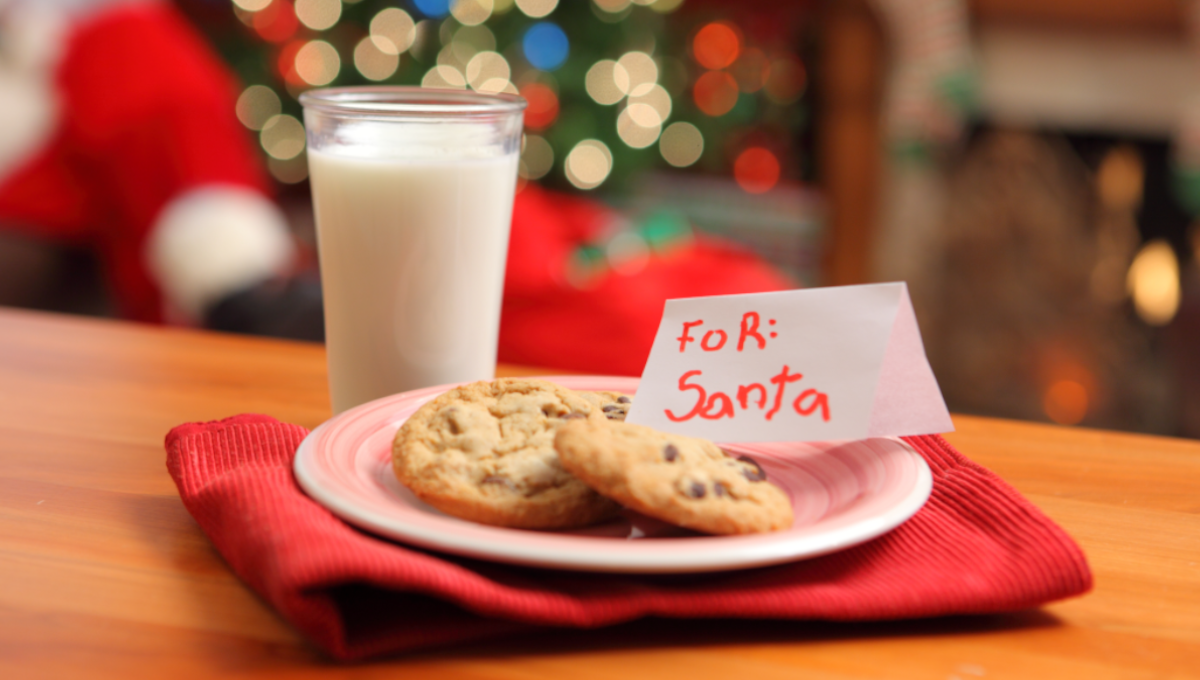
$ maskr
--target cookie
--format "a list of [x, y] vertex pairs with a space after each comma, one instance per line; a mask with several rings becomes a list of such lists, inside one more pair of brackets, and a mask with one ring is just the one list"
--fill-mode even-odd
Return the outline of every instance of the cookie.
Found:
[[393, 467], [397, 478], [425, 503], [455, 517], [493, 525], [534, 529], [549, 529], [585, 526], [614, 515], [620, 508], [563, 469], [553, 445], [555, 430], [570, 420], [608, 422], [602, 409], [607, 399], [602, 396], [585, 396], [549, 382], [532, 379], [502, 379], [459, 386], [422, 406], [400, 427], [393, 444]]
[[632, 402], [630, 397], [622, 393], [609, 391], [595, 391], [591, 392], [579, 391], [578, 394], [591, 402], [600, 409], [608, 420], [624, 421]]
[[555, 435], [555, 445], [564, 468], [601, 493], [634, 510], [688, 528], [712, 534], [737, 534], [773, 531], [790, 527], [793, 519], [791, 504], [785, 493], [768, 481], [762, 467], [748, 457], [733, 457], [708, 440], [664, 433], [644, 426], [591, 419], [565, 424]]

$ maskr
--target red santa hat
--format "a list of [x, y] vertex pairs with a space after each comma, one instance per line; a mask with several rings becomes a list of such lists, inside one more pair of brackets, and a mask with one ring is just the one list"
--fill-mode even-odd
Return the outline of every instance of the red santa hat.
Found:
[[0, 228], [18, 229], [45, 239], [93, 247], [99, 255], [121, 314], [137, 320], [198, 320], [207, 306], [230, 293], [262, 281], [288, 268], [295, 250], [282, 214], [270, 199], [258, 155], [235, 114], [237, 88], [230, 72], [192, 27], [169, 3], [125, 0], [0, 0], [0, 47], [5, 53], [0, 65], [0, 193]]

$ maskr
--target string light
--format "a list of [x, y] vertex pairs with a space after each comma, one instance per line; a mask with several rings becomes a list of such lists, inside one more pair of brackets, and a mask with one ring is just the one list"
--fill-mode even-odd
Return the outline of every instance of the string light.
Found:
[[593, 139], [585, 139], [577, 144], [568, 155], [564, 164], [564, 173], [567, 179], [576, 187], [583, 190], [590, 190], [602, 184], [608, 177], [612, 169], [613, 158], [611, 152], [603, 142]]
[[557, 119], [560, 104], [557, 93], [549, 86], [540, 82], [532, 82], [521, 86], [520, 93], [527, 102], [524, 120], [526, 128], [533, 130], [542, 130], [550, 126]]
[[[637, 149], [645, 148], [655, 143], [660, 136], [661, 128], [657, 113], [650, 107], [646, 105], [632, 105], [625, 108], [618, 116], [617, 125], [618, 136], [627, 146]], [[639, 111], [641, 115], [641, 120], [637, 119], [639, 114], [634, 111]]]
[[618, 60], [618, 64], [626, 71], [629, 81], [627, 93], [630, 96], [639, 96], [646, 93], [658, 82], [658, 67], [650, 55], [641, 51], [632, 51], [625, 54]]
[[618, 62], [611, 60], [599, 60], [589, 69], [585, 77], [585, 88], [591, 98], [601, 105], [610, 105], [615, 104], [622, 100], [628, 92], [630, 81], [628, 73]]
[[697, 162], [703, 153], [704, 145], [703, 135], [695, 125], [685, 122], [676, 122], [667, 127], [663, 132], [659, 144], [660, 153], [666, 162], [675, 167], [687, 167]]
[[494, 7], [493, 0], [452, 0], [449, 9], [450, 13], [457, 21], [465, 26], [476, 26], [481, 24], [491, 17]]
[[706, 114], [713, 117], [721, 116], [730, 111], [737, 103], [739, 90], [736, 82], [731, 75], [724, 71], [708, 71], [699, 77], [693, 87], [693, 99], [699, 109]]
[[1137, 314], [1148, 324], [1158, 326], [1164, 325], [1173, 319], [1179, 307], [1181, 295], [1179, 276], [1179, 266], [1173, 248], [1164, 239], [1156, 239], [1145, 244], [1137, 254], [1128, 272], [1127, 283]]
[[466, 78], [459, 70], [452, 66], [443, 64], [439, 64], [427, 71], [422, 80], [421, 87], [437, 89], [466, 89]]
[[736, 30], [729, 24], [722, 22], [714, 22], [706, 25], [699, 30], [692, 41], [693, 56], [700, 65], [707, 69], [714, 70], [723, 69], [733, 64], [739, 56], [741, 47], [741, 40]]
[[558, 4], [558, 0], [516, 0], [516, 5], [523, 13], [532, 18], [541, 18], [547, 16], [557, 8]]
[[[359, 41], [354, 50], [353, 57], [355, 66], [361, 75], [369, 80], [382, 81], [392, 76], [398, 68], [400, 60], [399, 55], [394, 52], [387, 52], [380, 50], [373, 38], [367, 37]], [[391, 46], [390, 42], [386, 43]]]
[[305, 149], [305, 132], [302, 123], [296, 118], [288, 114], [279, 114], [271, 118], [264, 124], [260, 133], [260, 143], [263, 149], [270, 157], [281, 160], [288, 160], [300, 154]]
[[236, 115], [241, 123], [246, 127], [252, 130], [261, 130], [268, 120], [281, 112], [281, 100], [274, 90], [264, 85], [251, 85], [243, 90], [238, 99], [235, 106]]
[[[661, 125], [670, 117], [672, 109], [672, 100], [670, 94], [661, 85], [655, 84], [646, 91], [639, 95], [630, 95], [629, 100], [629, 108], [634, 110], [635, 120], [644, 126]], [[642, 107], [647, 107], [653, 111], [653, 119], [648, 112], [644, 111]]]
[[341, 17], [342, 9], [342, 0], [295, 0], [294, 10], [299, 21], [312, 30], [321, 31], [328, 29], [337, 24]]
[[[489, 51], [483, 51], [473, 56], [466, 66], [465, 75], [468, 84], [477, 91], [483, 91], [485, 83], [492, 92], [504, 90], [511, 75], [511, 69], [506, 59], [498, 53]], [[495, 81], [500, 81], [498, 87]]]
[[295, 72], [306, 83], [313, 86], [321, 86], [329, 84], [337, 77], [341, 66], [340, 58], [335, 48], [329, 43], [323, 40], [312, 40], [303, 45], [297, 53], [295, 59]]
[[780, 164], [773, 153], [763, 147], [752, 147], [740, 152], [734, 164], [734, 178], [741, 188], [748, 193], [759, 194], [767, 192], [777, 184], [780, 174]]
[[522, 45], [526, 60], [536, 68], [547, 71], [552, 71], [564, 64], [569, 52], [569, 41], [564, 31], [554, 23], [544, 21], [535, 24], [526, 30], [522, 41]]
[[450, 8], [450, 0], [413, 0], [413, 3], [420, 12], [426, 16], [434, 18], [438, 18], [446, 16], [449, 12]]
[[373, 17], [369, 25], [370, 39], [382, 53], [397, 55], [402, 54], [410, 48], [416, 39], [416, 24], [410, 15], [402, 9], [394, 8], [383, 9]]

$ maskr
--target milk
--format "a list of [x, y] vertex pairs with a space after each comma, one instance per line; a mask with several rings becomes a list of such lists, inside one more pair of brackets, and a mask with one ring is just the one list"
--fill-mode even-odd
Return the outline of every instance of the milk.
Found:
[[335, 414], [375, 398], [420, 387], [494, 377], [501, 297], [518, 159], [517, 153], [425, 153], [411, 159], [363, 152], [361, 147], [333, 147], [326, 151], [309, 148], [308, 159], [313, 194], [324, 302], [331, 399]]

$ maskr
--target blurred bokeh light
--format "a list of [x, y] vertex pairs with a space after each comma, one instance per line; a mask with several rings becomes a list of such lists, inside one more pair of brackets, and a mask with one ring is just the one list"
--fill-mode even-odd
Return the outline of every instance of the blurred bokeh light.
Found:
[[389, 54], [397, 55], [405, 52], [411, 47], [416, 37], [416, 24], [410, 15], [402, 9], [394, 8], [387, 8], [379, 12], [371, 21], [369, 27], [371, 40], [380, 51]]
[[251, 85], [243, 90], [237, 101], [236, 108], [237, 115], [242, 124], [252, 130], [260, 130], [270, 118], [280, 113], [282, 109], [281, 100], [274, 90], [264, 85]]
[[539, 22], [530, 27], [525, 33], [522, 42], [525, 57], [534, 67], [548, 71], [553, 71], [564, 63], [569, 53], [569, 40], [565, 32], [556, 24], [549, 22]]
[[1138, 252], [1128, 272], [1128, 287], [1137, 313], [1146, 323], [1156, 326], [1164, 325], [1173, 319], [1179, 307], [1181, 295], [1178, 261], [1171, 245], [1162, 239], [1154, 239], [1145, 244]]
[[667, 127], [662, 134], [659, 144], [660, 152], [665, 161], [675, 167], [686, 167], [692, 165], [698, 161], [703, 153], [704, 147], [703, 135], [695, 125], [685, 122], [676, 122]]
[[564, 164], [564, 168], [567, 179], [579, 189], [588, 190], [598, 187], [607, 179], [612, 169], [613, 157], [608, 147], [603, 142], [593, 139], [587, 139], [578, 143], [567, 156]]
[[341, 16], [342, 10], [342, 0], [295, 0], [294, 10], [299, 21], [311, 30], [323, 31], [336, 25]]

